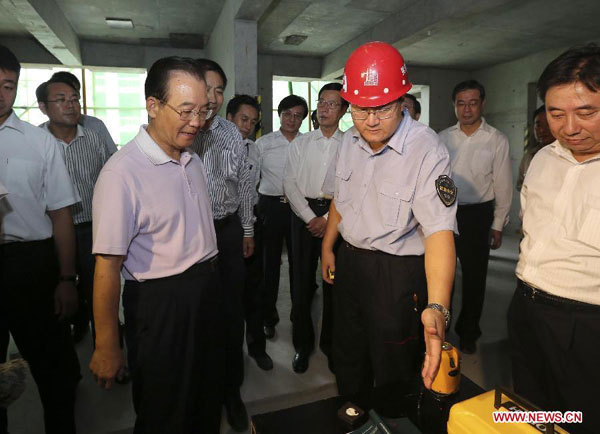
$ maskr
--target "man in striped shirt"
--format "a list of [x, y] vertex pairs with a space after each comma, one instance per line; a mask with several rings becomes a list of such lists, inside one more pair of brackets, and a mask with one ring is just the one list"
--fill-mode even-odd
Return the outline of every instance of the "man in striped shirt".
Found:
[[80, 116], [80, 96], [78, 90], [66, 79], [60, 77], [51, 79], [37, 88], [36, 94], [41, 111], [49, 117], [49, 121], [40, 126], [55, 137], [60, 145], [70, 177], [82, 201], [72, 205], [72, 210], [76, 239], [76, 268], [79, 279], [78, 289], [79, 293], [79, 310], [73, 319], [74, 327], [74, 342], [80, 341], [88, 331], [88, 324], [91, 318], [93, 331], [92, 292], [95, 259], [92, 254], [92, 199], [94, 186], [103, 166], [110, 156], [106, 143], [95, 131], [83, 127], [78, 124]]
[[[240, 389], [244, 378], [243, 365], [244, 318], [243, 295], [245, 269], [244, 258], [250, 257], [254, 252], [253, 226], [255, 219], [253, 211], [253, 198], [249, 167], [246, 160], [246, 150], [236, 125], [215, 114], [199, 131], [191, 148], [202, 158], [208, 177], [208, 187], [213, 214], [219, 253], [219, 265], [224, 292], [225, 321], [226, 373], [225, 407], [228, 422], [235, 431], [246, 431], [248, 426], [248, 416], [240, 395]], [[199, 59], [200, 66], [204, 72], [210, 109], [216, 114], [221, 109], [224, 99], [223, 93], [227, 83], [226, 75], [217, 63], [208, 59]]]

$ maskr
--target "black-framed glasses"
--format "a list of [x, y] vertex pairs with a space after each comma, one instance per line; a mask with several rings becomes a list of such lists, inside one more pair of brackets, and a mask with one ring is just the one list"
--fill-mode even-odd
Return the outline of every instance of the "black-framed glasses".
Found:
[[209, 110], [178, 110], [174, 107], [165, 101], [159, 101], [177, 113], [182, 121], [188, 121], [193, 119], [194, 117], [199, 116], [201, 120], [207, 120], [213, 115], [213, 110], [207, 109]]
[[392, 117], [398, 104], [394, 102], [394, 104], [386, 106], [376, 109], [366, 109], [351, 107], [351, 115], [353, 119], [358, 120], [363, 120], [367, 119], [370, 114], [374, 114], [378, 120], [383, 120], [388, 119]]
[[58, 104], [62, 106], [67, 106], [68, 104], [79, 105], [81, 104], [80, 98], [73, 97], [68, 99], [64, 98], [59, 98], [52, 100], [48, 100], [45, 102], [50, 103], [54, 103]]
[[315, 103], [317, 103], [317, 107], [321, 108], [325, 108], [326, 107], [333, 110], [334, 109], [339, 106], [341, 106], [341, 103], [332, 100], [328, 101], [324, 99], [320, 99]]

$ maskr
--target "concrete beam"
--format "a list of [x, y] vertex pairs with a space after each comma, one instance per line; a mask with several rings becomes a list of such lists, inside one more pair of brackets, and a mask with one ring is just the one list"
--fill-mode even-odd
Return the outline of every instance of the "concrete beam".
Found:
[[414, 43], [429, 36], [428, 31], [435, 31], [435, 27], [455, 20], [468, 20], [470, 16], [479, 14], [506, 5], [513, 0], [423, 0], [412, 4], [400, 12], [392, 15], [380, 23], [335, 50], [324, 58], [322, 75], [323, 79], [330, 79], [338, 77], [342, 74], [345, 62], [354, 49], [364, 43], [377, 40], [387, 42], [400, 48]]
[[237, 19], [255, 21], [259, 20], [274, 1], [275, 0], [242, 0], [242, 3], [235, 17]]
[[81, 65], [81, 55], [78, 37], [65, 16], [54, 0], [0, 0], [1, 4], [54, 56], [62, 63], [66, 65]]

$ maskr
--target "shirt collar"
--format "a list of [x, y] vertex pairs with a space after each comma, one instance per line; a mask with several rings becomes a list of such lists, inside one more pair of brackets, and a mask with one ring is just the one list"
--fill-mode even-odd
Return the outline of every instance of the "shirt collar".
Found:
[[12, 112], [2, 125], [0, 126], [0, 130], [5, 128], [10, 128], [18, 131], [24, 135], [23, 121], [20, 120], [14, 111], [13, 109]]
[[[403, 154], [406, 138], [408, 133], [414, 120], [411, 117], [405, 109], [403, 112], [403, 119], [390, 139], [385, 146], [375, 153], [382, 153], [388, 146], [399, 154]], [[364, 140], [356, 128], [353, 128], [353, 138], [355, 142], [358, 141], [359, 145], [369, 153], [374, 153], [370, 147]]]
[[[282, 130], [278, 130], [275, 132], [273, 133], [278, 137], [274, 137], [276, 138], [280, 137], [287, 141], [287, 139], [283, 134], [281, 131]], [[302, 135], [302, 134], [299, 130], [296, 135], [292, 141]], [[289, 143], [291, 143], [290, 141]]]
[[486, 134], [490, 134], [490, 128], [491, 128], [487, 122], [486, 123], [485, 117], [482, 116], [481, 120], [482, 122], [481, 123], [475, 132], [469, 136], [466, 135], [460, 128], [460, 122], [457, 122], [454, 126], [450, 127], [452, 131], [456, 131], [462, 134], [467, 137], [472, 137], [480, 132], [480, 131]]
[[[146, 131], [147, 124], [143, 124], [140, 128], [138, 135], [134, 139], [141, 152], [156, 166], [172, 162], [186, 166], [193, 156], [187, 149], [181, 152], [181, 161], [177, 162], [167, 155]], [[191, 154], [188, 156], [185, 154]]]
[[57, 140], [62, 143], [69, 145], [75, 142], [77, 138], [85, 136], [84, 135], [83, 128], [79, 123], [77, 126], [77, 130], [75, 138], [70, 142], [72, 143], [67, 143], [57, 138], [53, 135], [49, 129], [49, 121], [47, 121], [40, 125], [40, 126], [53, 136]]
[[205, 133], [208, 131], [213, 131], [218, 128], [223, 119], [218, 115], [215, 115], [208, 129], [206, 130], [201, 130], [199, 131]]
[[[339, 142], [341, 142], [343, 135], [343, 134], [338, 127], [333, 135], [328, 139], [334, 139]], [[320, 128], [316, 130], [312, 130], [317, 134], [316, 140], [325, 139], [327, 139], [323, 134], [321, 129]]]
[[566, 148], [557, 140], [548, 145], [553, 153], [554, 153], [560, 157], [565, 159], [574, 164], [585, 164], [592, 161], [600, 159], [600, 155], [597, 155], [583, 162], [577, 161], [570, 150]]

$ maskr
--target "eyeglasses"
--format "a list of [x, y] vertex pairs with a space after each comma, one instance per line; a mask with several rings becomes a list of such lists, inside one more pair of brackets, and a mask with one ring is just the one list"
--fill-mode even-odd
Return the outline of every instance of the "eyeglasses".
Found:
[[286, 110], [281, 112], [281, 114], [283, 118], [287, 118], [288, 119], [293, 117], [296, 120], [301, 120], [304, 118], [304, 114], [303, 113], [288, 111], [290, 110]]
[[456, 102], [456, 106], [460, 108], [463, 108], [468, 105], [471, 108], [476, 108], [480, 103], [480, 101], [476, 100], [471, 100], [473, 101], [466, 102], [462, 101]]
[[324, 99], [320, 99], [318, 100], [317, 101], [317, 107], [321, 108], [325, 108], [326, 107], [333, 110], [334, 109], [342, 104], [335, 101], [328, 101]]
[[70, 104], [76, 105], [80, 105], [80, 98], [72, 98], [68, 99], [64, 98], [58, 98], [54, 100], [47, 100], [47, 103], [56, 103], [62, 106], [66, 106]]
[[193, 110], [178, 110], [169, 104], [165, 101], [159, 101], [163, 104], [167, 106], [179, 115], [180, 119], [183, 121], [188, 121], [193, 119], [194, 117], [199, 116], [201, 120], [207, 120], [213, 115], [213, 110], [199, 110], [201, 111]]
[[366, 110], [352, 107], [351, 111], [351, 115], [353, 119], [358, 120], [364, 120], [368, 118], [370, 114], [374, 114], [378, 120], [383, 120], [388, 119], [392, 117], [398, 104], [394, 103], [393, 105], [389, 105], [378, 109], [372, 109]]

